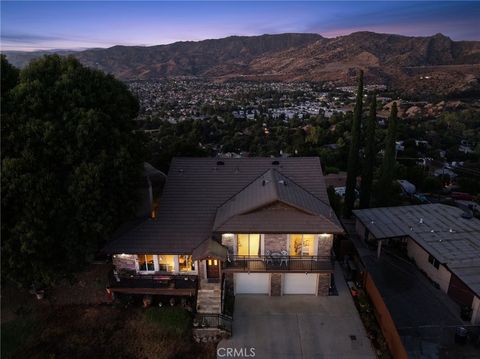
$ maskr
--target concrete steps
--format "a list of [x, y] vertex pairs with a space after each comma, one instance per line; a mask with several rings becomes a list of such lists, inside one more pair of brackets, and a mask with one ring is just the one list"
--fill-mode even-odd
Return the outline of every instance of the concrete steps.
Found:
[[219, 283], [201, 283], [199, 288], [197, 292], [197, 313], [221, 313], [221, 288]]

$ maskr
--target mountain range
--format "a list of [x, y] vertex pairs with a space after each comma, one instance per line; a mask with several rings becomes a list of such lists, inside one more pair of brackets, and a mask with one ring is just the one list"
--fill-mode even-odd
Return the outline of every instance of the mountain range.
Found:
[[[364, 69], [366, 84], [384, 84], [393, 88], [413, 93], [424, 93], [447, 94], [480, 91], [480, 41], [454, 41], [442, 34], [426, 37], [414, 37], [368, 32], [357, 32], [349, 35], [332, 38], [325, 38], [318, 34], [294, 33], [254, 36], [234, 36], [212, 40], [177, 42], [171, 44], [145, 47], [137, 46], [116, 46], [104, 49], [90, 49], [82, 51], [61, 51], [62, 55], [73, 55], [86, 65], [111, 73], [121, 80], [153, 80], [170, 77], [194, 77], [218, 80], [237, 79], [252, 80], [313, 81], [330, 81], [337, 85], [353, 85], [358, 68]], [[21, 67], [34, 58], [42, 55], [46, 52], [5, 52], [10, 62]]]

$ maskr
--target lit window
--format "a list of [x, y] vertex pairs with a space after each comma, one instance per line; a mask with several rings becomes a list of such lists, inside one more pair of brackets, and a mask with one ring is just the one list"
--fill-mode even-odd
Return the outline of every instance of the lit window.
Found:
[[174, 255], [165, 255], [161, 254], [163, 255], [158, 255], [159, 269], [160, 271], [173, 272], [174, 270]]
[[149, 255], [146, 254], [142, 255], [138, 255], [138, 263], [139, 271], [155, 271], [154, 259], [153, 255]]
[[179, 270], [182, 272], [194, 271], [195, 269], [194, 263], [192, 260], [192, 256], [190, 255], [180, 255], [178, 256], [179, 264]]
[[243, 256], [260, 256], [260, 234], [238, 234], [237, 239], [237, 254]]
[[290, 234], [290, 256], [314, 256], [314, 235], [310, 234]]

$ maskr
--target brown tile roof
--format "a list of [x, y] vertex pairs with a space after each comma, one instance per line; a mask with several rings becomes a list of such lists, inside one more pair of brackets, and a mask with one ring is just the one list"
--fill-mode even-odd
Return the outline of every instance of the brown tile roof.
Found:
[[[321, 233], [324, 224], [326, 229], [332, 224], [341, 228], [334, 213], [331, 218], [329, 204], [319, 157], [294, 157], [285, 159], [257, 158], [220, 159], [210, 158], [173, 158], [166, 183], [159, 204], [159, 208], [156, 219], [149, 219], [109, 243], [105, 249], [108, 253], [142, 253], [146, 252], [181, 253], [190, 253], [202, 242], [211, 237], [218, 208], [225, 204], [234, 196], [246, 188], [271, 169], [276, 169], [269, 174], [288, 181], [285, 188], [280, 187], [279, 197], [292, 208], [289, 215], [284, 214], [277, 218], [267, 209], [256, 220], [251, 214], [249, 223], [253, 224], [261, 220], [262, 216], [269, 216], [272, 227], [282, 225], [287, 232], [286, 219], [291, 218], [292, 231], [297, 233], [300, 226], [312, 226]], [[238, 218], [238, 211], [236, 206], [228, 223], [239, 226], [243, 223]], [[324, 221], [318, 216], [312, 215], [311, 212], [320, 213], [328, 220]], [[256, 204], [270, 202], [264, 199]], [[264, 197], [269, 199], [271, 193]], [[242, 217], [242, 221], [248, 218]]]
[[[341, 227], [334, 223], [336, 219], [329, 204], [316, 197], [290, 179], [280, 173], [275, 169], [270, 169], [264, 173], [218, 208], [213, 229], [222, 232], [228, 231], [235, 227], [235, 231], [245, 231], [250, 230], [262, 233], [272, 231], [277, 232], [291, 231], [294, 226], [297, 231], [319, 233], [320, 227], [326, 229], [330, 232], [342, 232]], [[258, 212], [259, 209], [272, 206], [277, 203], [285, 205], [281, 211], [269, 209]], [[277, 216], [283, 217], [281, 222]]]

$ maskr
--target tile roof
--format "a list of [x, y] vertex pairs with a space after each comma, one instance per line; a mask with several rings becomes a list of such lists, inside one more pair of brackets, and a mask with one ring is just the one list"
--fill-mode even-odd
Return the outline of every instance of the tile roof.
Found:
[[[270, 169], [260, 176], [218, 208], [215, 219], [214, 226], [214, 231], [253, 231], [262, 233], [271, 231], [278, 232], [291, 231], [293, 225], [297, 232], [305, 233], [309, 232], [318, 233], [322, 227], [322, 234], [326, 231], [338, 233], [344, 231], [338, 224], [329, 204], [322, 201], [291, 180], [274, 169]], [[278, 203], [283, 205], [281, 211], [270, 209], [258, 211]]]
[[[260, 157], [252, 158], [230, 158], [226, 159], [206, 158], [173, 158], [167, 180], [160, 201], [156, 219], [148, 219], [131, 230], [119, 236], [108, 243], [105, 249], [106, 253], [190, 253], [202, 242], [211, 237], [218, 209], [223, 205], [230, 208], [227, 201], [267, 173], [279, 180], [287, 180], [287, 186], [276, 195], [291, 207], [292, 229], [307, 225], [314, 227], [316, 232], [322, 233], [322, 223], [328, 226], [341, 228], [338, 220], [328, 206], [328, 199], [319, 157], [296, 157], [279, 159]], [[269, 216], [272, 227], [283, 225], [289, 216], [285, 214], [276, 220]], [[235, 222], [239, 207], [233, 205], [230, 220], [240, 226], [241, 222]], [[268, 198], [273, 195], [269, 191], [256, 204], [269, 203]], [[313, 216], [311, 212], [321, 213], [327, 219], [323, 222], [319, 215]], [[298, 207], [304, 208], [301, 212]]]
[[446, 266], [476, 293], [480, 296], [480, 220], [473, 218], [465, 218], [461, 216], [464, 212], [461, 208], [440, 204], [426, 204], [419, 205], [365, 209], [353, 211], [355, 215], [369, 230], [376, 239], [409, 236], [429, 253]]

